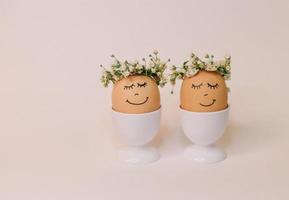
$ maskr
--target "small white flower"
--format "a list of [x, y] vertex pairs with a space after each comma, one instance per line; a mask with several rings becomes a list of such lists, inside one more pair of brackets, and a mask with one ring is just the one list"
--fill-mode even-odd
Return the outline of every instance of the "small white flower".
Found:
[[195, 75], [199, 70], [198, 70], [194, 68], [189, 68], [186, 73], [186, 76], [190, 77]]
[[181, 73], [186, 73], [186, 70], [183, 68], [178, 71]]
[[130, 72], [128, 71], [124, 71], [123, 73], [124, 77], [126, 77], [130, 75]]
[[227, 54], [225, 55], [225, 59], [231, 59], [231, 55]]
[[140, 62], [137, 60], [135, 60], [131, 63], [134, 65], [138, 64]]
[[122, 63], [120, 69], [121, 71], [125, 71], [127, 67], [124, 63]]
[[196, 63], [199, 65], [202, 65], [204, 63], [200, 60], [199, 59]]
[[137, 64], [136, 67], [136, 69], [139, 69], [137, 70], [142, 69], [142, 65], [141, 64]]
[[217, 66], [213, 64], [214, 65], [210, 64], [207, 64], [205, 68], [206, 71], [216, 71], [217, 67]]
[[230, 74], [225, 74], [224, 77], [225, 80], [230, 80], [231, 77]]
[[159, 83], [161, 88], [162, 87], [167, 83], [167, 80], [164, 78], [162, 78]]
[[162, 62], [158, 59], [157, 59], [153, 62], [155, 62], [155, 65], [159, 66], [161, 63]]
[[155, 73], [156, 71], [156, 69], [155, 68], [151, 68], [152, 73]]
[[231, 66], [230, 65], [226, 65], [225, 69], [226, 68], [229, 72], [231, 70]]
[[185, 76], [190, 77], [192, 76], [192, 72], [193, 71], [189, 70], [185, 73]]
[[114, 76], [114, 78], [116, 81], [120, 79], [120, 77]]
[[131, 64], [129, 67], [129, 71], [132, 72], [134, 71], [134, 68]]
[[152, 52], [156, 55], [159, 53], [157, 52], [159, 51], [155, 50]]

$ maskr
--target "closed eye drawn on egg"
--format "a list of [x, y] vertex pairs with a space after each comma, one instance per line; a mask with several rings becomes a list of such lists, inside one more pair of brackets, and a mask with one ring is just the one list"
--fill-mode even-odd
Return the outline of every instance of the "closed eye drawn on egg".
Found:
[[145, 82], [141, 84], [139, 83], [137, 83], [137, 87], [146, 87], [147, 83], [148, 82]]
[[208, 87], [211, 89], [215, 89], [219, 87], [218, 83], [217, 83], [213, 85], [209, 83], [207, 83]]
[[128, 86], [124, 86], [124, 90], [128, 90], [133, 89], [133, 87], [136, 85], [132, 84]]
[[200, 89], [203, 84], [204, 83], [202, 83], [198, 85], [192, 84], [192, 88], [195, 89]]

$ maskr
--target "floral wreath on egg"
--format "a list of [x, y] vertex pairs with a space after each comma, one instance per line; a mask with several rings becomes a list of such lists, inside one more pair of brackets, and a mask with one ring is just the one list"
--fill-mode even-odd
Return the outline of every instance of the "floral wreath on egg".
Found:
[[231, 75], [230, 71], [231, 69], [231, 56], [225, 56], [225, 59], [220, 61], [214, 61], [214, 55], [212, 55], [206, 54], [204, 60], [202, 60], [194, 54], [192, 52], [190, 59], [186, 61], [185, 61], [181, 67], [172, 66], [171, 70], [172, 72], [170, 75], [170, 81], [172, 85], [175, 85], [176, 81], [176, 79], [182, 79], [185, 77], [191, 77], [195, 75], [200, 71], [202, 70], [210, 72], [216, 72], [220, 74], [225, 80], [229, 80]]
[[170, 58], [166, 61], [162, 61], [159, 57], [158, 55], [158, 51], [154, 51], [152, 52], [154, 53], [149, 55], [149, 59], [147, 61], [144, 57], [141, 61], [136, 60], [132, 62], [126, 61], [128, 60], [122, 61], [121, 61], [114, 56], [116, 55], [111, 55], [114, 61], [113, 62], [110, 66], [110, 70], [106, 69], [103, 65], [99, 66], [103, 68], [103, 72], [101, 77], [101, 81], [105, 88], [106, 87], [111, 83], [115, 84], [114, 83], [119, 80], [123, 78], [127, 78], [129, 76], [138, 75], [142, 75], [150, 77], [156, 82], [156, 84], [162, 87], [167, 83], [167, 79], [164, 73], [168, 65], [168, 62], [170, 62]]

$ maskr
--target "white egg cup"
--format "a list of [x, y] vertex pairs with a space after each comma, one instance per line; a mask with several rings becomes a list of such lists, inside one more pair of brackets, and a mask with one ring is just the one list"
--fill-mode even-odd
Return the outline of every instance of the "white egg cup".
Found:
[[112, 110], [113, 119], [117, 135], [120, 140], [128, 146], [118, 149], [118, 157], [120, 160], [134, 164], [145, 164], [150, 163], [156, 161], [160, 159], [160, 155], [156, 148], [146, 146], [156, 135], [158, 132], [160, 127], [161, 109], [148, 113], [134, 114], [123, 113]]
[[229, 111], [229, 107], [223, 110], [215, 112], [191, 112], [180, 108], [181, 118], [181, 123], [184, 133], [194, 144], [188, 147], [184, 152], [185, 156], [192, 160], [196, 162], [203, 163], [212, 163], [219, 162], [225, 159], [226, 155], [224, 151], [213, 144], [223, 135], [228, 121]]

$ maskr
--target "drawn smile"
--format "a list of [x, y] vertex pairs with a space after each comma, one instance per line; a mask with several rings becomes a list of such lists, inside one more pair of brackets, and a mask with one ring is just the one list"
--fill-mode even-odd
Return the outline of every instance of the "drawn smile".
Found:
[[216, 101], [216, 99], [213, 99], [213, 102], [210, 104], [204, 104], [200, 103], [201, 106], [208, 107], [213, 105]]
[[149, 97], [146, 97], [146, 100], [144, 102], [138, 103], [136, 103], [130, 102], [127, 98], [126, 102], [132, 105], [140, 105], [144, 104], [148, 101]]

